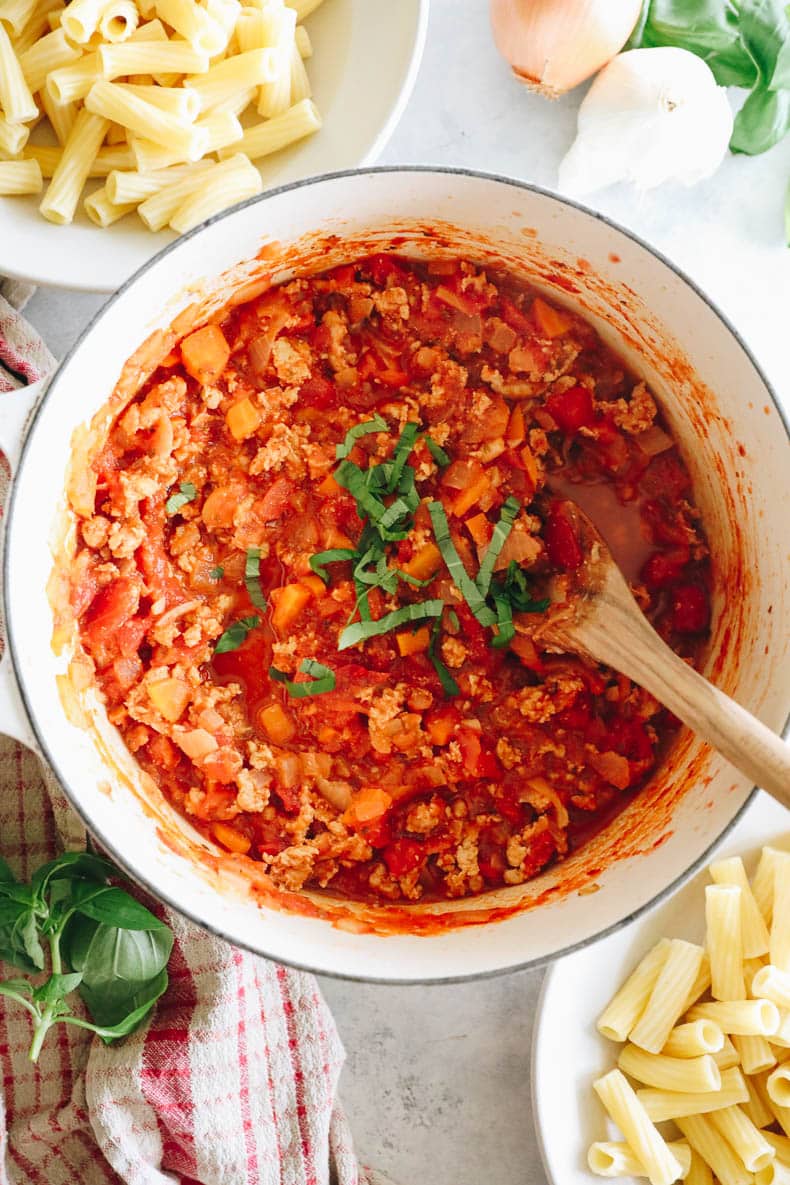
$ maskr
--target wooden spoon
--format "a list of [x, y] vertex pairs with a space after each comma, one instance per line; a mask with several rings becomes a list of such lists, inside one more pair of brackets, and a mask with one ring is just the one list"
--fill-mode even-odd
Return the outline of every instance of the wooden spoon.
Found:
[[659, 702], [730, 761], [737, 768], [784, 805], [790, 807], [790, 746], [760, 721], [700, 675], [669, 648], [642, 613], [608, 547], [591, 521], [574, 502], [564, 501], [564, 508], [574, 521], [581, 540], [584, 559], [578, 570], [570, 574], [570, 592], [566, 588], [535, 633], [535, 640], [584, 655], [614, 668], [650, 692]]

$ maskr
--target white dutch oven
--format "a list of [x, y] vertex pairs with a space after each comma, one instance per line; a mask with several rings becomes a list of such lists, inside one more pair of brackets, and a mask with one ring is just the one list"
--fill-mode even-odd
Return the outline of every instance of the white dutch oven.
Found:
[[294, 267], [317, 269], [393, 241], [413, 255], [437, 250], [502, 262], [521, 271], [558, 300], [580, 309], [649, 381], [657, 393], [693, 474], [717, 569], [713, 632], [705, 673], [777, 731], [784, 725], [790, 703], [788, 563], [782, 547], [790, 498], [790, 453], [786, 426], [763, 376], [739, 337], [706, 298], [666, 260], [628, 233], [583, 208], [515, 181], [449, 170], [382, 169], [329, 176], [275, 191], [231, 211], [168, 247], [110, 299], [48, 384], [21, 445], [23, 426], [39, 390], [2, 398], [0, 439], [15, 468], [3, 575], [9, 645], [0, 680], [0, 727], [45, 755], [92, 832], [131, 876], [198, 923], [256, 952], [323, 972], [366, 979], [426, 981], [478, 976], [545, 960], [605, 934], [666, 893], [693, 869], [744, 807], [753, 787], [688, 733], [682, 734], [653, 781], [607, 829], [571, 858], [530, 884], [450, 906], [424, 906], [398, 915], [395, 934], [391, 911], [347, 908], [323, 896], [312, 916], [250, 895], [238, 858], [205, 858], [205, 843], [171, 818], [137, 773], [96, 703], [90, 726], [70, 723], [56, 681], [67, 660], [51, 649], [52, 611], [46, 593], [65, 504], [64, 487], [72, 433], [102, 406], [118, 379], [123, 363], [155, 329], [162, 329], [197, 299], [209, 310], [226, 300], [234, 285]]

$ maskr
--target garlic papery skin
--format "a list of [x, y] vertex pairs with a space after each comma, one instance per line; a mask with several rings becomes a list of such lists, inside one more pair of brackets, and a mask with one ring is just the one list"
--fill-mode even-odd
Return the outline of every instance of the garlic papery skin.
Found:
[[521, 82], [547, 97], [555, 98], [589, 78], [620, 51], [634, 28], [642, 6], [642, 0], [490, 0], [490, 18], [496, 46]]
[[671, 179], [690, 185], [712, 174], [724, 158], [732, 131], [733, 117], [725, 89], [717, 85], [709, 66], [693, 53], [673, 46], [628, 50], [611, 61], [597, 76], [579, 108], [577, 137], [559, 167], [559, 190], [574, 195], [583, 195], [624, 180], [645, 191]]

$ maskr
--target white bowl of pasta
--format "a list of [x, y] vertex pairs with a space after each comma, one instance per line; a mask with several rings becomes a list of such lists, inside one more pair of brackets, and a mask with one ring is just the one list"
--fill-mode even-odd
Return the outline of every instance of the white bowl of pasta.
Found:
[[[113, 296], [54, 376], [21, 445], [22, 430], [36, 391], [6, 396], [0, 438], [16, 462], [2, 579], [9, 649], [0, 666], [0, 727], [44, 752], [91, 831], [133, 878], [203, 926], [262, 955], [324, 972], [371, 980], [438, 981], [490, 974], [551, 959], [617, 929], [688, 876], [737, 817], [754, 790], [747, 780], [685, 730], [676, 733], [637, 792], [620, 801], [621, 813], [533, 876], [516, 849], [509, 878], [492, 867], [464, 892], [391, 901], [324, 886], [275, 884], [252, 845], [224, 830], [199, 831], [172, 805], [121, 738], [81, 646], [70, 592], [80, 526], [77, 507], [97, 496], [92, 482], [110, 423], [143, 391], [141, 385], [165, 368], [227, 342], [217, 324], [242, 324], [242, 303], [291, 290], [300, 301], [311, 284], [357, 283], [351, 261], [374, 257], [391, 281], [394, 267], [426, 268], [445, 308], [458, 257], [472, 268], [508, 269], [537, 288], [529, 307], [562, 329], [576, 313], [649, 384], [687, 463], [715, 561], [710, 635], [699, 657], [703, 671], [776, 730], [784, 727], [790, 696], [787, 568], [778, 547], [790, 495], [787, 433], [777, 404], [751, 355], [733, 330], [694, 285], [643, 242], [580, 206], [516, 181], [458, 170], [402, 167], [336, 174], [284, 188], [235, 208], [176, 240]], [[460, 729], [466, 750], [448, 748], [457, 722], [452, 713], [425, 721], [436, 746], [446, 745], [456, 781], [506, 779], [499, 766]], [[236, 457], [228, 432], [255, 432], [261, 420], [254, 404], [234, 386], [221, 439]], [[336, 635], [332, 651], [315, 646], [308, 668], [319, 677], [306, 690], [276, 671], [291, 689], [317, 695], [340, 654]], [[291, 405], [335, 431], [334, 413], [310, 405], [327, 387], [309, 380]], [[543, 779], [541, 836], [561, 832], [562, 805]], [[234, 598], [261, 579], [260, 557], [239, 554]], [[284, 533], [299, 526], [288, 499], [260, 509], [265, 529], [274, 514]], [[117, 536], [130, 573], [148, 532]], [[160, 429], [145, 441], [179, 448], [169, 417], [159, 416]], [[398, 316], [404, 300], [397, 285], [377, 298]], [[392, 797], [367, 782], [359, 790], [386, 810]], [[277, 318], [277, 334], [289, 320], [318, 331], [312, 313]], [[312, 583], [287, 593], [305, 607], [319, 578], [312, 567]], [[226, 397], [207, 381], [204, 417]], [[418, 657], [442, 709], [442, 691], [424, 653]], [[424, 858], [429, 848], [413, 838], [397, 851]], [[184, 474], [174, 510], [196, 497]], [[345, 450], [372, 430], [357, 417]], [[452, 514], [481, 480], [464, 478]], [[409, 772], [394, 762], [376, 774], [397, 780]], [[266, 667], [250, 633], [252, 674]], [[294, 765], [288, 753], [276, 786], [285, 789]], [[273, 356], [285, 368], [296, 363], [285, 343]], [[338, 732], [331, 729], [318, 742], [338, 753]], [[538, 322], [509, 312], [526, 336]], [[408, 375], [387, 369], [384, 380], [408, 386]], [[261, 623], [237, 621], [243, 639]], [[227, 782], [228, 769], [215, 766], [211, 778]], [[428, 602], [435, 617], [447, 607], [442, 599]], [[214, 710], [200, 727], [219, 728]], [[306, 773], [298, 793], [314, 793]], [[400, 265], [387, 257], [391, 251], [409, 257]], [[441, 412], [443, 393], [427, 392]], [[478, 662], [492, 661], [487, 641]], [[286, 593], [274, 592], [278, 614]], [[467, 420], [454, 413], [459, 435]], [[274, 479], [263, 467], [262, 488]], [[530, 684], [525, 701], [541, 694]], [[517, 336], [503, 332], [507, 350]]]
[[395, 126], [415, 80], [426, 33], [428, 0], [317, 0], [269, 0], [245, 9], [235, 0], [189, 1], [82, 0], [75, 6], [40, 0], [10, 6], [0, 20], [0, 235], [3, 273], [38, 283], [84, 290], [113, 291], [176, 234], [267, 187], [374, 161]]
[[790, 839], [786, 811], [762, 794], [711, 857], [711, 863], [668, 902], [604, 942], [559, 961], [547, 975], [536, 1020], [533, 1050], [533, 1104], [543, 1157], [550, 1180], [568, 1185], [590, 1184], [597, 1177], [709, 1180], [711, 1170], [720, 1181], [785, 1181], [790, 1163], [790, 1110], [787, 1105], [790, 1038], [790, 929], [786, 901], [790, 877]]

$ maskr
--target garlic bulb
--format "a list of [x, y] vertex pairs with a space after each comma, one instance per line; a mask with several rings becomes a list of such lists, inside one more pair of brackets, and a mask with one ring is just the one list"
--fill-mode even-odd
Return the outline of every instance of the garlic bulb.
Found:
[[671, 179], [690, 185], [714, 173], [726, 153], [733, 126], [733, 117], [724, 88], [718, 86], [708, 65], [691, 52], [673, 46], [630, 50], [613, 59], [597, 76], [579, 109], [577, 137], [559, 168], [559, 189], [572, 194], [586, 194], [620, 181], [630, 181], [644, 191]]
[[490, 14], [495, 43], [519, 80], [548, 97], [556, 98], [590, 77], [620, 51], [634, 28], [642, 6], [642, 0], [490, 0]]

